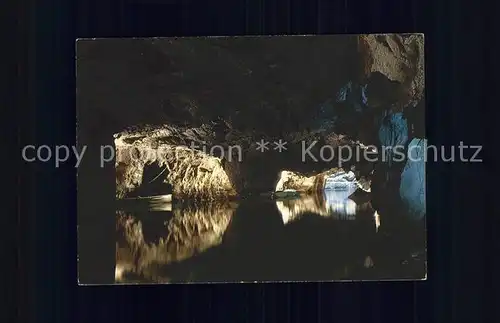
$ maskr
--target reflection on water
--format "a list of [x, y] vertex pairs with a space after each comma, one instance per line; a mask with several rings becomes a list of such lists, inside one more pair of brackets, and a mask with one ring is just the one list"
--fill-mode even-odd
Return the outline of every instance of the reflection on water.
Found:
[[[264, 198], [243, 200], [238, 203], [205, 203], [201, 205], [154, 205], [152, 209], [127, 207], [127, 211], [116, 211], [118, 238], [116, 249], [115, 282], [128, 283], [247, 281], [385, 279], [422, 279], [425, 275], [425, 232], [422, 226], [401, 219], [406, 218], [380, 215], [372, 209], [370, 202], [356, 202], [343, 192], [326, 191], [321, 194], [307, 195], [295, 200], [275, 201]], [[414, 257], [415, 253], [424, 256]]]
[[369, 202], [358, 204], [349, 198], [356, 190], [356, 187], [351, 187], [346, 190], [325, 190], [320, 194], [305, 195], [298, 199], [286, 200], [280, 200], [276, 201], [276, 205], [282, 217], [283, 223], [286, 224], [298, 219], [304, 214], [309, 213], [319, 215], [325, 217], [331, 217], [340, 220], [355, 220], [357, 211], [361, 211], [365, 212], [372, 209]]
[[184, 260], [204, 251], [222, 242], [222, 235], [226, 229], [237, 206], [229, 203], [207, 204], [199, 206], [192, 205], [172, 208], [171, 204], [160, 205], [153, 203], [150, 208], [140, 213], [136, 208], [133, 212], [117, 211], [117, 229], [122, 240], [117, 244], [117, 263], [115, 273], [116, 281], [124, 280], [124, 273], [148, 277], [155, 281], [167, 281], [169, 280], [158, 275], [155, 269], [158, 265], [163, 265]]

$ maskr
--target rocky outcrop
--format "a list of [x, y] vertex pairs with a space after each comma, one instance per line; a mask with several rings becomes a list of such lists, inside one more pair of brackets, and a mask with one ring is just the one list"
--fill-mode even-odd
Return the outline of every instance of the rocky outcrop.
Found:
[[328, 218], [339, 220], [352, 220], [356, 219], [356, 213], [362, 211], [371, 211], [372, 207], [369, 201], [358, 203], [351, 199], [340, 199], [332, 198], [328, 192], [321, 192], [310, 193], [302, 196], [298, 199], [282, 200], [276, 200], [276, 206], [281, 215], [283, 223], [286, 225], [298, 220], [303, 216], [307, 214], [313, 214]]
[[[356, 179], [353, 172], [347, 172], [338, 168], [334, 168], [316, 175], [308, 176], [298, 173], [290, 171], [281, 171], [279, 180], [276, 185], [275, 191], [279, 192], [287, 190], [297, 191], [302, 193], [300, 198], [282, 199], [278, 199], [276, 202], [277, 207], [281, 214], [284, 224], [297, 220], [304, 214], [311, 213], [326, 217], [336, 216], [340, 219], [349, 219], [353, 218], [357, 210], [371, 208], [370, 201], [365, 196], [369, 195], [370, 187], [370, 181], [363, 177]], [[326, 183], [329, 178], [341, 178], [349, 175], [353, 176], [355, 182], [353, 188], [346, 191], [336, 191], [325, 189]], [[363, 193], [351, 199], [350, 197], [354, 194], [359, 187]], [[353, 200], [358, 200], [359, 204]]]
[[[321, 185], [322, 177], [335, 170], [332, 165], [339, 166], [336, 160], [325, 162], [300, 162], [300, 143], [319, 143], [311, 151], [316, 157], [321, 146], [327, 145], [333, 148], [346, 147], [364, 147], [357, 139], [369, 144], [379, 144], [377, 137], [383, 117], [374, 109], [367, 108], [365, 86], [358, 82], [355, 70], [347, 82], [351, 85], [349, 93], [358, 95], [343, 103], [352, 105], [352, 100], [359, 100], [361, 104], [358, 108], [350, 109], [340, 105], [334, 91], [340, 87], [332, 83], [330, 99], [320, 106], [320, 114], [306, 113], [305, 105], [297, 105], [298, 100], [290, 99], [282, 106], [282, 96], [278, 96], [271, 102], [262, 97], [260, 102], [248, 101], [242, 106], [220, 109], [220, 116], [215, 118], [210, 109], [214, 102], [226, 102], [220, 98], [216, 100], [208, 94], [213, 90], [206, 90], [208, 96], [197, 98], [194, 92], [181, 94], [182, 100], [175, 101], [173, 96], [169, 102], [179, 105], [190, 116], [166, 116], [164, 120], [172, 123], [164, 125], [131, 129], [116, 134], [116, 197], [121, 198], [139, 193], [144, 186], [152, 187], [152, 182], [169, 185], [175, 199], [230, 199], [246, 192], [277, 190], [272, 184], [277, 175], [281, 178], [280, 187], [306, 192], [317, 191]], [[422, 101], [424, 90], [424, 66], [423, 35], [357, 35], [357, 47], [348, 42], [344, 44], [345, 53], [350, 52], [353, 57], [357, 48], [360, 71], [365, 77], [376, 72], [403, 86], [406, 95], [397, 103], [401, 107]], [[363, 160], [350, 160], [340, 166], [345, 169], [356, 168], [356, 177], [364, 190], [370, 191], [372, 164]], [[288, 143], [287, 151], [278, 153], [272, 150], [264, 154], [256, 150], [256, 143], [261, 139], [271, 142], [281, 139]], [[165, 56], [164, 49], [182, 52], [186, 50], [181, 43], [174, 42], [168, 45], [150, 44]], [[234, 75], [246, 80], [259, 71], [266, 72], [255, 65], [243, 76], [235, 68]], [[217, 58], [221, 48], [208, 46]], [[204, 151], [203, 147], [221, 147], [214, 151]], [[240, 151], [230, 153], [228, 149], [237, 145]], [[274, 63], [269, 68], [270, 75], [277, 71]], [[304, 120], [303, 126], [297, 127], [296, 120]], [[176, 59], [184, 61], [183, 56], [179, 54]], [[193, 72], [202, 67], [192, 66]], [[151, 171], [155, 176], [144, 176]], [[361, 91], [354, 90], [359, 84]], [[295, 171], [290, 173], [284, 169]]]
[[427, 139], [414, 138], [410, 143], [408, 147], [408, 158], [402, 173], [399, 191], [402, 201], [409, 210], [409, 214], [417, 218], [425, 217], [426, 211], [425, 163], [427, 160]]
[[[412, 110], [423, 111], [424, 82], [423, 35], [365, 35], [359, 36], [253, 38], [141, 39], [98, 45], [94, 42], [79, 43], [78, 68], [78, 135], [80, 144], [109, 142], [115, 132], [116, 162], [116, 198], [172, 193], [175, 200], [195, 200], [216, 201], [229, 200], [249, 193], [291, 189], [306, 193], [301, 199], [276, 202], [286, 224], [309, 212], [327, 216], [345, 213], [348, 219], [355, 203], [358, 207], [369, 202], [360, 202], [353, 196], [341, 204], [335, 196], [321, 194], [325, 178], [339, 170], [338, 160], [321, 161], [301, 160], [301, 144], [317, 143], [310, 152], [318, 158], [321, 147], [361, 147], [365, 144], [378, 144], [380, 111], [368, 108], [364, 93], [366, 76], [377, 72], [400, 85], [407, 91], [398, 103], [399, 107], [413, 106], [416, 101], [422, 105]], [[223, 203], [217, 206], [205, 205], [206, 211], [168, 209], [174, 214], [164, 225], [158, 225], [160, 238], [150, 238], [145, 220], [120, 213], [118, 231], [122, 238], [116, 249], [118, 281], [131, 273], [157, 281], [170, 281], [155, 268], [164, 264], [180, 262], [220, 242], [221, 234], [231, 220], [234, 208]], [[349, 160], [341, 166], [346, 171], [353, 170], [360, 186], [367, 192], [372, 186], [372, 162]], [[376, 185], [374, 201], [392, 203], [400, 188], [399, 181], [389, 196], [387, 186]], [[336, 92], [347, 84], [353, 99], [340, 104], [336, 100]], [[287, 151], [279, 152], [273, 149], [273, 141], [287, 141]], [[269, 152], [258, 152], [256, 143], [262, 139], [269, 142]], [[380, 182], [386, 181], [383, 168], [376, 177]], [[422, 113], [413, 113], [411, 118], [423, 120]], [[238, 145], [242, 151], [228, 150]], [[141, 126], [131, 129], [125, 128], [133, 124]], [[215, 146], [222, 147], [211, 152], [209, 148]], [[408, 128], [412, 129], [413, 121], [408, 121]], [[404, 192], [416, 192], [412, 187]]]
[[369, 73], [376, 72], [380, 72], [392, 81], [396, 81], [404, 85], [406, 90], [406, 97], [399, 102], [399, 107], [414, 106], [424, 97], [425, 82], [424, 71], [424, 38], [423, 34], [372, 34], [359, 36], [361, 56], [364, 60], [365, 66], [364, 70]]

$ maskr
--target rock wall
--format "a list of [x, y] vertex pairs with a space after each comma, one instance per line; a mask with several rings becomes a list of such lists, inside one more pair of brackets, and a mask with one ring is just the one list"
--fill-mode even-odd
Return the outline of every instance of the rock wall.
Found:
[[[325, 179], [329, 176], [344, 172], [345, 171], [341, 168], [334, 167], [325, 171], [309, 176], [297, 172], [285, 170], [280, 173], [277, 183], [275, 187], [275, 191], [281, 191], [289, 189], [299, 191], [297, 192], [312, 193], [316, 193], [322, 191], [325, 186]], [[359, 171], [355, 171], [356, 180], [358, 188], [359, 188], [366, 192], [370, 191], [370, 175]]]
[[414, 107], [424, 96], [425, 84], [424, 53], [424, 38], [423, 34], [380, 34], [360, 35], [360, 49], [361, 55], [364, 59], [365, 66], [364, 70], [368, 72], [367, 74], [374, 72], [380, 72], [391, 80], [396, 81], [404, 85], [406, 91], [405, 96], [399, 103], [400, 107], [410, 106]]
[[[370, 137], [379, 139], [374, 143], [380, 146], [392, 147], [399, 144], [398, 151], [406, 154], [406, 147], [411, 140], [416, 137], [425, 138], [425, 63], [424, 36], [420, 34], [386, 34], [382, 35], [359, 35], [359, 51], [365, 65], [365, 78], [377, 72], [399, 85], [393, 88], [402, 91], [396, 95], [396, 102], [389, 111], [378, 111], [374, 109], [368, 113], [368, 131], [363, 131]], [[423, 182], [410, 174], [411, 172], [403, 169], [406, 160], [399, 163], [394, 163], [390, 160], [381, 160], [375, 167], [375, 172], [373, 178], [373, 203], [375, 208], [384, 213], [397, 213], [406, 212], [404, 205], [411, 208], [415, 207], [420, 208], [424, 204], [414, 191], [414, 187], [425, 189], [425, 179]], [[378, 136], [374, 135], [373, 130], [377, 132]]]
[[[287, 186], [303, 191], [316, 190], [319, 182], [317, 174], [326, 172], [333, 167], [327, 163], [301, 163], [298, 157], [301, 151], [290, 147], [288, 151], [280, 154], [268, 152], [266, 156], [255, 150], [255, 142], [262, 138], [272, 142], [280, 133], [285, 141], [296, 145], [303, 140], [307, 142], [318, 140], [318, 147], [325, 144], [333, 147], [362, 145], [354, 141], [361, 139], [369, 144], [376, 143], [380, 117], [377, 111], [355, 111], [357, 115], [349, 116], [349, 111], [332, 105], [339, 82], [337, 79], [332, 85], [330, 104], [320, 106], [326, 114], [318, 117], [315, 113], [306, 114], [296, 103], [291, 92], [288, 96], [283, 93], [272, 104], [264, 102], [266, 91], [261, 93], [263, 102], [245, 101], [245, 106], [222, 109], [216, 121], [209, 111], [212, 101], [227, 104], [225, 100], [212, 98], [209, 94], [211, 90], [202, 91], [207, 97], [197, 98], [195, 93], [174, 95], [169, 99], [171, 104], [180, 95], [183, 99], [178, 102], [186, 112], [186, 116], [165, 116], [164, 120], [172, 120], [170, 124], [148, 128], [144, 127], [122, 131], [116, 135], [116, 197], [121, 198], [127, 196], [146, 184], [143, 177], [144, 169], [154, 164], [162, 170], [158, 175], [162, 181], [171, 185], [174, 196], [180, 199], [202, 198], [207, 199], [232, 198], [247, 190], [258, 190], [273, 189], [272, 181], [284, 169], [289, 169], [308, 176], [300, 178], [292, 176]], [[355, 83], [375, 72], [381, 73], [390, 80], [400, 83], [406, 91], [398, 104], [400, 107], [413, 105], [424, 98], [424, 35], [365, 35], [357, 36], [357, 47], [347, 40], [342, 45], [343, 54], [338, 57], [357, 56], [359, 63], [349, 72], [344, 70], [343, 77], [351, 76], [347, 81]], [[189, 148], [190, 143], [209, 146], [220, 145], [226, 149], [233, 144], [240, 145], [244, 160], [240, 162], [212, 156], [207, 152]], [[170, 55], [168, 50], [182, 52], [190, 47], [180, 41], [167, 44], [155, 43], [146, 45], [152, 48], [156, 46], [158, 57]], [[205, 47], [216, 56], [226, 52], [225, 46], [211, 46], [204, 42], [190, 44], [201, 49]], [[255, 76], [258, 64], [248, 62], [253, 67], [241, 75], [237, 67], [233, 76], [245, 79]], [[370, 182], [372, 166], [365, 162], [359, 169], [365, 184]], [[274, 123], [259, 123], [255, 118], [259, 114]], [[294, 126], [293, 121], [304, 117], [304, 123], [301, 129]], [[277, 71], [274, 63], [266, 67], [272, 75]], [[361, 161], [342, 166], [347, 170]], [[286, 125], [279, 132], [275, 125], [279, 123]], [[205, 66], [191, 66], [192, 73]], [[187, 61], [180, 54], [174, 57], [180, 61]], [[286, 97], [290, 98], [284, 106], [280, 104]], [[275, 43], [262, 42], [264, 47]], [[411, 116], [419, 117], [421, 113], [412, 113]], [[416, 110], [424, 109], [421, 103]], [[186, 124], [178, 123], [182, 118]], [[140, 159], [131, 157], [141, 155]], [[286, 135], [281, 132], [286, 129]]]
[[351, 199], [346, 199], [342, 201], [336, 201], [336, 203], [330, 203], [323, 192], [315, 192], [303, 196], [299, 199], [285, 200], [276, 200], [276, 206], [282, 217], [282, 221], [286, 225], [298, 220], [303, 216], [307, 214], [315, 214], [324, 217], [332, 217], [339, 220], [350, 220], [355, 219], [355, 213], [359, 211], [367, 211], [371, 210], [371, 205], [369, 201], [357, 203]]
[[[143, 174], [146, 166], [155, 163], [164, 170], [158, 174], [160, 179], [171, 185], [174, 198], [179, 199], [195, 199], [199, 198], [211, 200], [236, 196], [236, 189], [224, 169], [221, 158], [212, 155], [208, 152], [203, 152], [201, 146], [214, 135], [207, 128], [190, 128], [184, 129], [166, 125], [159, 128], [154, 128], [137, 131], [127, 131], [115, 135], [116, 157], [116, 194], [117, 198], [123, 198], [141, 186], [148, 185], [143, 180]], [[191, 142], [199, 146], [201, 150], [190, 149]]]

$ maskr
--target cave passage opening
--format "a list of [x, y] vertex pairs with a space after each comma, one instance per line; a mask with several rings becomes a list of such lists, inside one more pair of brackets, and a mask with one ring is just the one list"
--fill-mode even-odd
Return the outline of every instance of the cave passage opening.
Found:
[[143, 171], [142, 181], [139, 187], [130, 193], [128, 197], [145, 197], [165, 195], [172, 194], [173, 186], [167, 180], [169, 173], [167, 165], [161, 165], [157, 162], [152, 162], [145, 165]]

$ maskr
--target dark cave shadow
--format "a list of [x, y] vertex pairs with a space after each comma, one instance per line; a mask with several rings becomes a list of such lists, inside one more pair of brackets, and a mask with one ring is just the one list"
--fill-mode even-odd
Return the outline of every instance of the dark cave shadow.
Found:
[[126, 195], [127, 198], [140, 197], [163, 195], [172, 194], [173, 186], [169, 183], [165, 182], [165, 179], [169, 173], [168, 169], [166, 169], [166, 165], [162, 167], [156, 162], [145, 164], [143, 172], [143, 177], [141, 185], [136, 189]]

